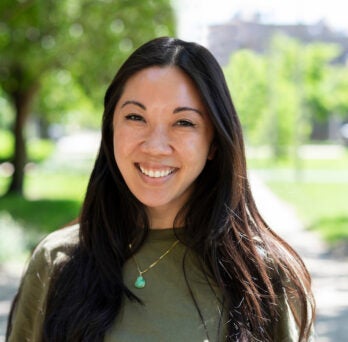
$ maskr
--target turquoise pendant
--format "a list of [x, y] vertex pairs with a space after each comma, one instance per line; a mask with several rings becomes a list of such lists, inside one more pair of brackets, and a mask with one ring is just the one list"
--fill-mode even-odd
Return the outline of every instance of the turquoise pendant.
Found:
[[146, 283], [146, 282], [142, 275], [139, 275], [136, 280], [134, 284], [135, 287], [139, 289], [141, 289], [145, 287]]

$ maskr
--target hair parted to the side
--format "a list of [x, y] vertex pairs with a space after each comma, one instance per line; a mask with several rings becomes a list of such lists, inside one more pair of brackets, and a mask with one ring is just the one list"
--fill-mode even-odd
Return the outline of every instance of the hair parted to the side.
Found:
[[301, 259], [292, 248], [270, 229], [259, 214], [250, 190], [247, 175], [242, 129], [229, 93], [222, 70], [211, 53], [200, 45], [172, 38], [157, 38], [141, 46], [129, 57], [116, 74], [105, 95], [101, 145], [89, 183], [80, 218], [80, 243], [73, 252], [70, 260], [55, 270], [49, 292], [44, 325], [44, 341], [101, 341], [118, 314], [124, 298], [138, 300], [124, 284], [122, 277], [122, 267], [130, 255], [128, 244], [135, 241], [135, 251], [141, 247], [149, 228], [149, 223], [143, 206], [128, 189], [115, 162], [113, 147], [113, 129], [112, 124], [115, 107], [129, 78], [139, 71], [152, 66], [173, 66], [181, 69], [192, 79], [200, 94], [209, 114], [215, 130], [214, 141], [215, 154], [213, 159], [208, 161], [203, 171], [196, 181], [196, 188], [188, 202], [178, 215], [185, 223], [185, 243], [195, 250], [222, 292], [227, 341], [272, 341], [272, 326], [281, 313], [278, 304], [282, 296], [287, 296], [299, 325], [300, 341], [307, 340], [314, 315], [314, 302], [311, 290], [310, 277]]

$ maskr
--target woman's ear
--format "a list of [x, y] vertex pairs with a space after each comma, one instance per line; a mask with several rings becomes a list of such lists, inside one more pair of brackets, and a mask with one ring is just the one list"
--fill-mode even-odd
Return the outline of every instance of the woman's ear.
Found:
[[207, 159], [210, 160], [214, 159], [215, 154], [216, 152], [216, 148], [217, 150], [215, 142], [213, 141], [210, 146], [210, 149], [209, 150]]

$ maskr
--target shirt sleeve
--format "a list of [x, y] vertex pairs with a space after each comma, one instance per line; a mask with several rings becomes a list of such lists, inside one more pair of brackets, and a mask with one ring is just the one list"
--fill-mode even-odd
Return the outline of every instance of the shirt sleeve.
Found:
[[13, 313], [11, 321], [9, 323], [10, 330], [8, 342], [36, 342], [41, 341], [47, 296], [51, 278], [56, 266], [70, 258], [70, 250], [75, 247], [78, 241], [78, 237], [79, 225], [73, 226], [58, 230], [50, 234], [38, 244], [32, 255], [26, 272], [22, 280], [16, 304]]
[[[299, 329], [292, 311], [290, 307], [289, 302], [285, 293], [284, 293], [279, 302], [280, 314], [279, 318], [274, 327], [274, 340], [278, 342], [299, 342]], [[315, 334], [313, 326], [312, 326], [309, 337], [306, 342], [310, 342], [314, 341]]]
[[28, 342], [33, 342], [40, 341], [42, 336], [42, 330], [44, 315], [44, 310], [50, 278], [50, 255], [44, 247], [39, 245], [35, 251], [31, 258], [26, 272], [22, 280], [18, 297], [10, 324], [11, 329], [8, 341], [13, 342], [23, 341]]
[[297, 342], [299, 338], [299, 333], [297, 325], [295, 319], [291, 310], [285, 294], [281, 298], [279, 304], [279, 311], [280, 315], [278, 320], [274, 326], [274, 331], [275, 341], [282, 342]]

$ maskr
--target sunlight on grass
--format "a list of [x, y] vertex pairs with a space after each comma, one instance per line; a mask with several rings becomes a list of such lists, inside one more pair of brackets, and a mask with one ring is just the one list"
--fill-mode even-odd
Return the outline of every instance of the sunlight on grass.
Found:
[[315, 155], [312, 155], [308, 152], [306, 156], [295, 160], [293, 156], [289, 155], [288, 157], [277, 160], [270, 157], [268, 153], [262, 152], [262, 148], [260, 148], [260, 152], [256, 149], [249, 151], [247, 148], [248, 163], [248, 167], [252, 169], [293, 169], [297, 167], [306, 170], [319, 170], [346, 171], [348, 168], [348, 149], [345, 149], [341, 146], [332, 146], [337, 148], [336, 154], [330, 153], [330, 151], [325, 151], [325, 145], [323, 145], [324, 151], [322, 155], [320, 155], [320, 145], [315, 151]]
[[[72, 199], [82, 201], [84, 197], [89, 177], [89, 174], [68, 172], [48, 172], [37, 170], [27, 173], [24, 184], [24, 189], [25, 197], [32, 199], [46, 198], [49, 199]], [[0, 196], [4, 194], [9, 184], [10, 177], [0, 177]]]
[[248, 167], [266, 183], [279, 197], [293, 205], [307, 228], [318, 231], [326, 241], [333, 243], [342, 240], [348, 241], [348, 203], [347, 199], [348, 189], [348, 149], [338, 145], [323, 144], [319, 145], [306, 145], [301, 148], [301, 158], [296, 160], [290, 157], [279, 160], [272, 159], [266, 149], [261, 147], [248, 150]]
[[30, 200], [15, 196], [8, 196], [1, 199], [0, 212], [6, 212], [24, 228], [42, 233], [49, 232], [59, 228], [73, 220], [79, 215], [80, 205], [80, 201], [64, 199], [50, 199]]
[[347, 199], [348, 189], [348, 183], [298, 183], [294, 182], [290, 183], [269, 181], [267, 183], [274, 192], [282, 198], [292, 204], [296, 209], [300, 217], [305, 224], [307, 228], [319, 231], [326, 240], [330, 242], [336, 242], [341, 239], [348, 239], [348, 203]]
[[25, 193], [28, 198], [35, 199], [41, 198], [52, 199], [73, 199], [78, 201], [82, 201], [84, 197], [87, 185], [89, 175], [84, 174], [66, 173], [47, 173], [38, 171], [29, 174], [26, 179], [25, 184]]
[[[48, 172], [37, 170], [33, 170], [26, 175], [25, 182], [25, 197], [12, 196], [0, 197], [0, 223], [2, 226], [0, 230], [0, 248], [4, 251], [0, 256], [0, 263], [5, 257], [7, 261], [11, 259], [13, 254], [19, 258], [33, 248], [42, 237], [50, 232], [60, 228], [78, 217], [82, 201], [84, 197], [89, 175], [87, 173], [57, 172]], [[5, 192], [9, 183], [9, 178], [0, 177], [0, 195]], [[8, 249], [14, 253], [7, 254]]]
[[339, 241], [343, 239], [348, 240], [348, 213], [344, 216], [339, 216], [329, 217], [323, 218], [318, 221], [314, 222], [312, 227], [309, 228], [319, 231], [324, 237], [327, 241], [331, 242], [335, 242]]

